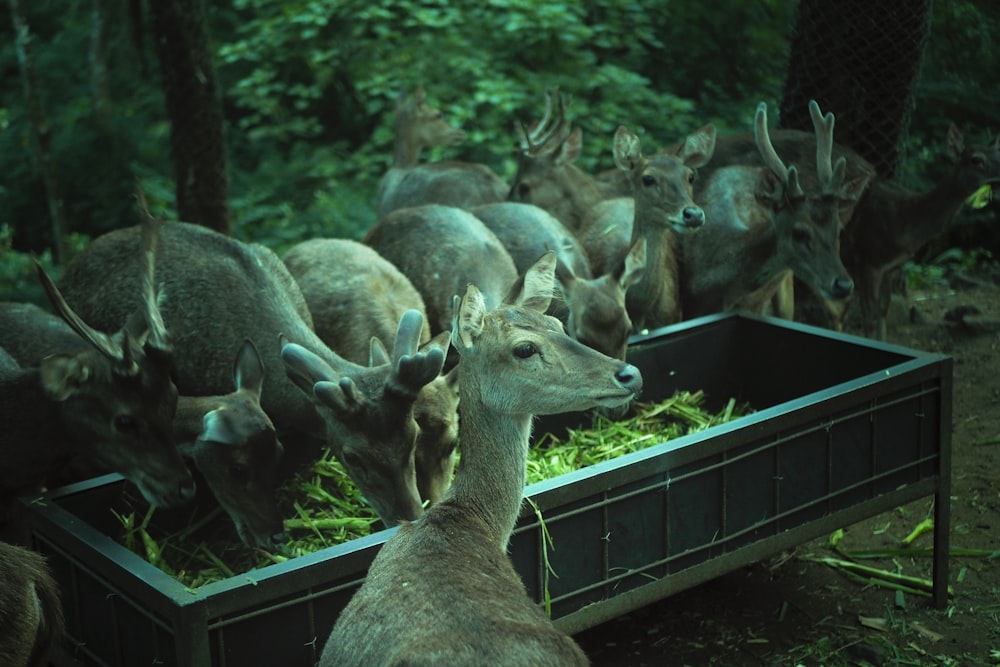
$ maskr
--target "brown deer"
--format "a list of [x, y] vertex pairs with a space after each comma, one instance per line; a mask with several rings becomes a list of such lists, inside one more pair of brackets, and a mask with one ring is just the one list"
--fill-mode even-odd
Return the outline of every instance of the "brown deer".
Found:
[[63, 611], [58, 587], [43, 556], [30, 549], [0, 541], [0, 625], [0, 663], [6, 667], [43, 667], [49, 664], [48, 654], [61, 638], [64, 631]]
[[[260, 394], [263, 382], [263, 369], [259, 354], [251, 341], [245, 340], [237, 354], [233, 368], [234, 392], [217, 396], [178, 396], [176, 413], [172, 423], [174, 440], [182, 455], [193, 461], [213, 494], [232, 519], [242, 540], [249, 546], [273, 547], [283, 539], [283, 529], [274, 495], [276, 480], [275, 467], [283, 451], [273, 425], [260, 405]], [[52, 353], [77, 354], [86, 350], [87, 344], [64, 321], [38, 306], [30, 303], [0, 302], [0, 341], [21, 366], [35, 366]], [[51, 476], [51, 480], [63, 483], [91, 477], [107, 472], [108, 468], [93, 461], [77, 462]]]
[[447, 497], [416, 523], [406, 523], [386, 542], [370, 567], [366, 580], [339, 616], [324, 647], [320, 665], [340, 667], [399, 664], [501, 665], [587, 665], [587, 657], [571, 638], [556, 629], [539, 606], [528, 598], [523, 584], [507, 555], [507, 545], [522, 506], [526, 460], [533, 416], [616, 406], [629, 402], [642, 388], [639, 369], [595, 351], [564, 335], [559, 321], [545, 315], [553, 289], [554, 253], [549, 252], [525, 280], [523, 293], [516, 303], [490, 311], [481, 292], [471, 284], [460, 301], [456, 295], [452, 343], [461, 356], [460, 369], [462, 463]]
[[755, 137], [761, 165], [748, 162], [719, 167], [713, 163], [699, 183], [695, 198], [704, 207], [708, 224], [698, 234], [685, 237], [683, 247], [682, 301], [685, 318], [741, 307], [763, 308], [788, 283], [790, 272], [832, 300], [846, 299], [854, 286], [839, 257], [840, 209], [845, 201], [855, 201], [867, 183], [867, 175], [846, 182], [844, 158], [832, 162], [834, 115], [822, 115], [816, 102], [809, 104], [815, 130], [816, 156], [816, 188], [807, 192], [802, 186], [796, 165], [786, 166], [769, 139], [765, 103], [759, 104], [755, 118]]
[[[592, 242], [587, 247], [624, 247], [644, 239], [646, 246], [646, 270], [627, 294], [626, 303], [634, 329], [655, 328], [681, 321], [678, 255], [679, 236], [697, 232], [705, 223], [705, 212], [693, 201], [693, 184], [696, 179], [696, 170], [709, 162], [713, 155], [716, 137], [715, 126], [707, 125], [687, 137], [677, 153], [657, 153], [649, 157], [642, 155], [639, 138], [626, 127], [620, 126], [615, 133], [613, 154], [616, 166], [628, 175], [633, 191], [633, 214], [631, 226], [619, 225], [620, 231], [587, 229], [583, 235], [603, 233], [604, 243]], [[624, 243], [614, 236], [628, 232], [630, 240]]]
[[394, 155], [393, 164], [381, 180], [376, 197], [376, 209], [378, 219], [399, 208], [437, 203], [466, 208], [478, 204], [504, 200], [510, 188], [501, 177], [482, 164], [455, 161], [419, 162], [422, 149], [437, 146], [452, 146], [463, 142], [466, 136], [463, 131], [450, 125], [439, 110], [427, 104], [423, 86], [418, 86], [411, 95], [400, 97], [396, 107]]
[[[580, 128], [569, 130], [564, 118], [568, 100], [557, 93], [547, 93], [545, 116], [529, 130], [521, 126], [519, 130], [521, 154], [509, 199], [533, 203], [547, 210], [573, 230], [586, 250], [592, 271], [597, 275], [616, 272], [627, 254], [640, 238], [646, 238], [646, 270], [628, 293], [629, 314], [635, 329], [672, 323], [680, 319], [676, 282], [676, 241], [672, 234], [697, 229], [704, 221], [704, 215], [693, 199], [692, 181], [696, 170], [712, 159], [716, 134], [714, 126], [706, 125], [690, 135], [674, 150], [645, 157], [641, 154], [638, 138], [623, 127], [615, 139], [616, 166], [628, 176], [632, 196], [608, 198], [596, 180], [573, 165], [581, 150]], [[637, 218], [642, 219], [637, 229], [633, 223]], [[628, 152], [622, 152], [628, 141]]]
[[[421, 505], [415, 486], [400, 481], [414, 478], [413, 468], [399, 472], [395, 467], [400, 460], [412, 460], [416, 428], [412, 413], [412, 398], [420, 388], [412, 385], [412, 375], [399, 377], [395, 368], [363, 369], [364, 382], [351, 380], [358, 369], [328, 348], [313, 331], [311, 314], [293, 276], [274, 252], [258, 244], [244, 243], [196, 224], [169, 221], [162, 223], [158, 275], [165, 297], [162, 315], [171, 328], [176, 354], [175, 378], [180, 391], [187, 395], [220, 395], [232, 390], [232, 355], [247, 338], [258, 343], [266, 380], [259, 400], [285, 446], [285, 460], [295, 462], [314, 454], [309, 439], [327, 442], [386, 525], [420, 516]], [[100, 235], [65, 267], [60, 283], [71, 303], [98, 326], [106, 326], [130, 310], [131, 258], [139, 238], [135, 227]], [[288, 378], [278, 339], [282, 336], [309, 349], [338, 373], [334, 381], [352, 386], [352, 401], [323, 401], [310, 389], [307, 393]]]
[[[510, 253], [521, 277], [548, 249], [557, 252], [557, 277], [561, 290], [562, 299], [554, 299], [549, 313], [563, 321], [569, 336], [607, 355], [624, 360], [628, 338], [632, 325], [625, 307], [626, 290], [638, 280], [645, 269], [646, 249], [644, 241], [621, 260], [613, 271], [597, 277], [592, 276], [585, 251], [573, 233], [551, 214], [537, 206], [515, 202], [502, 202], [473, 208], [471, 212], [479, 218], [494, 232]], [[511, 289], [520, 292], [520, 278]]]
[[930, 241], [942, 232], [954, 218], [967, 198], [984, 184], [1000, 184], [1000, 136], [991, 143], [966, 145], [961, 131], [952, 123], [947, 132], [947, 151], [954, 164], [933, 189], [926, 192], [915, 192], [885, 179], [873, 182], [856, 207], [843, 235], [841, 252], [844, 262], [855, 281], [863, 333], [885, 340], [887, 332], [886, 317], [889, 307], [891, 284], [890, 276]]
[[490, 308], [498, 307], [519, 275], [513, 260], [501, 241], [481, 220], [468, 211], [457, 207], [432, 204], [397, 210], [381, 220], [368, 231], [363, 241], [400, 270], [411, 282], [424, 299], [432, 336], [450, 329], [451, 323], [451, 296], [462, 291], [468, 283], [479, 284]]
[[[317, 238], [298, 243], [285, 253], [283, 260], [298, 283], [312, 314], [316, 333], [331, 349], [348, 361], [375, 366], [390, 363], [390, 358], [381, 341], [391, 339], [403, 314], [408, 310], [417, 310], [426, 317], [423, 298], [405, 275], [372, 248], [356, 241], [345, 239]], [[457, 438], [457, 373], [453, 370], [434, 379], [421, 389], [413, 407], [419, 429], [415, 459], [417, 486], [421, 498], [431, 504], [438, 502], [450, 484], [454, 467]], [[430, 343], [429, 327], [424, 325], [418, 341], [423, 347]]]
[[130, 479], [150, 504], [170, 507], [193, 499], [196, 486], [174, 442], [171, 425], [176, 410], [177, 390], [171, 379], [172, 354], [152, 286], [157, 233], [154, 225], [144, 225], [137, 233], [137, 247], [133, 249], [132, 279], [143, 286], [133, 284], [131, 306], [114, 321], [112, 336], [92, 327], [68, 305], [55, 285], [37, 261], [34, 265], [53, 308], [86, 345], [75, 352], [49, 355], [36, 365], [7, 372], [0, 387], [0, 458], [5, 462], [0, 471], [0, 495], [4, 503], [15, 495], [36, 490], [48, 476], [76, 458], [92, 460]]

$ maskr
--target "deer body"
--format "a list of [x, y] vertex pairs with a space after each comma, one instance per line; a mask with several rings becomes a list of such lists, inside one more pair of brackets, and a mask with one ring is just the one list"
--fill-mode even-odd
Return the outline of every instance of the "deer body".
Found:
[[524, 292], [516, 304], [489, 311], [481, 293], [471, 285], [458, 305], [451, 339], [462, 358], [460, 365], [462, 464], [447, 497], [416, 523], [406, 524], [385, 544], [369, 570], [368, 578], [341, 614], [325, 646], [321, 666], [428, 665], [587, 665], [587, 658], [571, 638], [556, 630], [539, 606], [530, 600], [505, 551], [521, 508], [532, 415], [618, 406], [629, 401], [641, 389], [641, 377], [635, 367], [609, 358], [567, 337], [555, 319], [543, 315], [551, 295], [555, 258], [549, 252], [526, 277]]
[[[415, 310], [426, 316], [423, 298], [406, 276], [372, 248], [356, 241], [344, 239], [312, 239], [295, 245], [284, 255], [283, 260], [299, 285], [312, 313], [316, 332], [327, 345], [345, 359], [358, 364], [388, 363], [389, 359], [381, 347], [381, 341], [391, 340], [402, 317], [409, 310]], [[420, 428], [415, 458], [417, 486], [421, 498], [432, 504], [438, 502], [452, 481], [457, 440], [457, 373], [449, 372], [434, 379], [422, 388], [414, 404], [414, 416]], [[429, 328], [425, 325], [421, 331], [419, 341], [424, 346], [430, 342]]]
[[447, 330], [451, 324], [451, 296], [462, 291], [468, 283], [478, 284], [491, 308], [499, 305], [519, 275], [514, 262], [501, 241], [484, 223], [468, 211], [455, 207], [433, 204], [397, 210], [380, 221], [368, 231], [363, 241], [398, 268], [423, 296], [432, 336]]
[[[387, 525], [402, 519], [415, 519], [421, 512], [411, 461], [416, 428], [411, 408], [416, 388], [391, 365], [365, 370], [337, 355], [315, 335], [307, 305], [295, 281], [277, 255], [261, 245], [243, 243], [203, 227], [181, 222], [166, 222], [162, 224], [161, 257], [158, 274], [165, 297], [163, 315], [175, 339], [177, 387], [188, 395], [219, 395], [231, 390], [233, 380], [232, 355], [246, 339], [258, 341], [265, 379], [259, 401], [280, 434], [302, 434], [325, 441]], [[136, 242], [135, 228], [113, 231], [96, 239], [66, 267], [61, 280], [68, 298], [100, 326], [112, 322], [132, 306], [121, 295], [129, 295], [130, 253]], [[346, 390], [316, 394], [315, 387], [285, 363], [279, 339], [282, 335], [322, 360], [326, 378]]]
[[39, 554], [26, 548], [0, 541], [0, 629], [0, 663], [8, 667], [42, 667], [48, 664], [48, 652], [62, 636], [64, 627], [63, 614], [59, 590], [43, 557]]
[[984, 184], [1000, 184], [1000, 137], [991, 143], [966, 146], [961, 131], [951, 124], [947, 137], [948, 152], [954, 164], [937, 185], [926, 193], [915, 192], [889, 181], [877, 181], [870, 186], [856, 208], [844, 234], [842, 253], [846, 265], [855, 279], [864, 332], [885, 339], [890, 285], [886, 277], [911, 259], [928, 242], [943, 231], [954, 218], [967, 198]]
[[400, 208], [436, 203], [466, 208], [479, 204], [505, 200], [509, 187], [501, 177], [484, 165], [460, 161], [418, 162], [423, 148], [456, 145], [465, 140], [465, 133], [447, 122], [439, 110], [427, 104], [423, 87], [419, 86], [411, 95], [401, 98], [396, 109], [394, 155], [393, 163], [380, 183], [376, 199], [378, 220]]

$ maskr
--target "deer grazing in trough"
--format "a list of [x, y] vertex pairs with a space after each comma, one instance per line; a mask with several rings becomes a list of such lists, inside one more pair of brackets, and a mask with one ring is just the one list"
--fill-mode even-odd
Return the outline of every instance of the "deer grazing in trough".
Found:
[[[809, 104], [815, 130], [816, 189], [807, 192], [802, 186], [797, 165], [786, 166], [770, 141], [764, 102], [757, 107], [754, 134], [760, 160], [719, 167], [713, 162], [696, 189], [696, 198], [705, 210], [708, 223], [698, 234], [683, 238], [682, 307], [686, 318], [741, 307], [760, 311], [789, 283], [792, 274], [834, 301], [848, 297], [854, 285], [839, 257], [840, 209], [845, 201], [854, 201], [867, 183], [866, 175], [846, 182], [844, 158], [832, 162], [834, 115], [823, 115], [815, 102]], [[791, 317], [793, 313], [783, 311], [782, 316]]]
[[51, 649], [62, 637], [64, 630], [63, 610], [58, 587], [43, 556], [27, 548], [0, 541], [0, 625], [0, 664], [10, 667], [43, 667], [49, 664], [48, 655]]
[[[297, 281], [312, 314], [316, 333], [329, 347], [346, 360], [363, 365], [376, 366], [391, 362], [382, 342], [393, 337], [400, 319], [407, 310], [417, 310], [426, 317], [423, 298], [405, 275], [372, 248], [353, 240], [318, 238], [297, 243], [284, 254], [283, 261]], [[415, 419], [419, 427], [415, 459], [417, 486], [421, 498], [430, 505], [438, 502], [451, 482], [454, 468], [458, 415], [457, 371], [453, 370], [436, 378], [421, 388], [413, 407]], [[418, 339], [422, 348], [430, 343], [429, 327], [425, 324]]]
[[[274, 251], [257, 244], [245, 243], [196, 224], [166, 221], [161, 226], [160, 262], [157, 273], [165, 296], [163, 319], [169, 324], [176, 354], [175, 377], [178, 389], [185, 395], [222, 395], [232, 388], [232, 354], [249, 338], [257, 343], [266, 378], [259, 401], [274, 425], [285, 448], [284, 462], [297, 462], [315, 454], [316, 440], [327, 443], [386, 525], [418, 517], [423, 510], [414, 484], [400, 482], [414, 477], [413, 467], [401, 472], [393, 468], [399, 460], [411, 459], [416, 427], [413, 421], [412, 404], [385, 387], [403, 385], [408, 394], [416, 392], [410, 376], [400, 378], [391, 367], [364, 370], [366, 382], [354, 388], [351, 401], [324, 401], [288, 378], [280, 347], [280, 335], [308, 349], [338, 373], [334, 381], [351, 384], [351, 376], [357, 369], [323, 344], [313, 330], [311, 314], [294, 278]], [[114, 322], [133, 306], [124, 295], [130, 294], [131, 255], [137, 243], [138, 229], [128, 228], [101, 235], [67, 265], [59, 282], [71, 303], [99, 326]], [[393, 452], [391, 461], [385, 459], [387, 450]]]
[[35, 365], [4, 373], [0, 391], [0, 457], [5, 462], [0, 471], [0, 495], [4, 503], [17, 494], [36, 491], [46, 478], [76, 458], [92, 460], [133, 481], [149, 504], [168, 506], [182, 504], [194, 498], [195, 484], [174, 442], [171, 425], [176, 410], [177, 390], [171, 379], [172, 354], [152, 286], [156, 246], [156, 227], [144, 226], [137, 235], [132, 278], [144, 288], [132, 287], [133, 303], [108, 329], [117, 333], [107, 334], [92, 326], [66, 303], [61, 293], [37, 261], [36, 270], [52, 306], [85, 345], [74, 352], [49, 355]]
[[449, 124], [441, 112], [427, 103], [423, 86], [418, 86], [413, 93], [398, 100], [395, 117], [394, 162], [381, 180], [376, 197], [376, 209], [378, 219], [399, 208], [436, 203], [466, 208], [478, 204], [504, 200], [510, 188], [503, 179], [483, 164], [455, 161], [418, 162], [423, 148], [457, 145], [464, 141], [466, 135], [463, 131]]
[[[259, 354], [251, 341], [245, 340], [237, 354], [233, 368], [234, 392], [217, 396], [178, 396], [176, 412], [172, 422], [175, 443], [183, 456], [193, 461], [213, 494], [232, 519], [242, 540], [249, 546], [272, 547], [283, 540], [283, 527], [274, 495], [276, 480], [275, 467], [283, 451], [270, 420], [259, 404], [264, 373]], [[30, 303], [0, 302], [0, 341], [21, 366], [35, 366], [52, 353], [77, 354], [86, 350], [87, 344], [64, 321], [38, 306]], [[76, 462], [67, 469], [58, 472], [50, 478], [62, 483], [103, 474], [109, 470], [95, 461]]]
[[[515, 202], [503, 202], [474, 207], [471, 212], [483, 221], [498, 237], [510, 253], [521, 277], [548, 249], [557, 252], [557, 277], [562, 298], [554, 298], [549, 313], [562, 321], [571, 337], [607, 355], [624, 360], [632, 324], [625, 307], [625, 296], [628, 288], [638, 280], [645, 269], [646, 253], [645, 240], [639, 244], [610, 272], [597, 277], [592, 276], [586, 253], [574, 234], [551, 214], [537, 206]], [[520, 278], [512, 288], [516, 293], [520, 291]]]
[[961, 131], [952, 123], [947, 132], [947, 151], [954, 164], [934, 187], [926, 192], [915, 192], [887, 180], [877, 180], [872, 183], [856, 207], [843, 235], [841, 255], [856, 284], [856, 296], [860, 310], [863, 333], [885, 340], [887, 332], [886, 318], [890, 301], [891, 276], [906, 262], [913, 258], [920, 249], [943, 231], [954, 218], [967, 198], [982, 186], [1000, 184], [1000, 136], [988, 143], [966, 145]]
[[[423, 514], [416, 483], [415, 460], [418, 427], [412, 409], [421, 389], [441, 374], [447, 349], [436, 346], [417, 350], [424, 319], [419, 311], [409, 310], [399, 319], [390, 361], [373, 366], [362, 366], [337, 357], [321, 357], [308, 348], [282, 339], [281, 353], [288, 377], [321, 406], [333, 408], [322, 412], [328, 423], [332, 451], [350, 472], [362, 491], [381, 517], [395, 518], [389, 525], [408, 518], [401, 510], [416, 518]], [[412, 504], [407, 508], [396, 508], [404, 499]]]
[[364, 583], [339, 616], [323, 649], [321, 667], [341, 667], [407, 664], [490, 665], [587, 665], [587, 657], [571, 638], [556, 629], [540, 607], [528, 598], [523, 583], [507, 556], [507, 546], [523, 502], [526, 460], [533, 416], [616, 406], [629, 402], [641, 389], [642, 379], [638, 368], [598, 353], [565, 335], [559, 322], [544, 314], [552, 294], [555, 257], [550, 251], [526, 276], [523, 293], [516, 303], [489, 310], [481, 292], [470, 284], [461, 299], [456, 296], [452, 343], [459, 353], [462, 462], [447, 497], [417, 522], [403, 524], [375, 557]]
[[394, 211], [371, 228], [362, 241], [394, 265], [408, 278], [424, 299], [432, 336], [450, 329], [451, 323], [451, 296], [462, 291], [468, 283], [479, 284], [490, 308], [498, 307], [519, 275], [513, 260], [498, 237], [478, 218], [468, 211], [457, 207], [432, 204]]

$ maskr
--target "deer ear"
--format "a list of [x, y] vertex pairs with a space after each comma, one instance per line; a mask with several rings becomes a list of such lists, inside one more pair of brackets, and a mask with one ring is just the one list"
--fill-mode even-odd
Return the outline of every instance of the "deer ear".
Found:
[[369, 367], [374, 367], [384, 365], [390, 363], [391, 359], [387, 349], [379, 337], [373, 336], [370, 341], [369, 362]]
[[90, 367], [76, 356], [64, 354], [55, 354], [44, 358], [40, 365], [40, 375], [42, 387], [48, 396], [57, 401], [64, 401], [76, 392], [88, 379], [90, 375]]
[[543, 255], [526, 271], [520, 294], [513, 301], [514, 305], [533, 309], [544, 313], [548, 308], [553, 297], [555, 286], [555, 272], [557, 260], [555, 252], [550, 250]]
[[478, 288], [470, 284], [461, 300], [456, 296], [454, 301], [456, 306], [452, 334], [452, 344], [459, 352], [464, 354], [471, 349], [483, 330], [486, 312], [485, 300]]
[[258, 350], [250, 339], [245, 339], [237, 355], [234, 365], [234, 383], [237, 389], [247, 389], [259, 397], [261, 396], [264, 374], [264, 368]]
[[642, 238], [636, 242], [630, 250], [624, 261], [624, 266], [622, 274], [619, 279], [619, 283], [622, 289], [626, 290], [631, 286], [639, 281], [645, 273], [647, 253], [646, 239]]
[[679, 156], [686, 166], [696, 169], [708, 163], [713, 156], [716, 144], [716, 129], [714, 125], [708, 124], [686, 138], [684, 142]]
[[619, 126], [614, 136], [613, 147], [613, 155], [616, 166], [623, 171], [632, 171], [638, 163], [641, 156], [641, 147], [639, 139], [634, 133], [624, 126]]

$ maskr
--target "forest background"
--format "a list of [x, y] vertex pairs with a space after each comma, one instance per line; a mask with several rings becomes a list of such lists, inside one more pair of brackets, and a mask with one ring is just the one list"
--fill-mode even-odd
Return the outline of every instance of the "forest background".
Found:
[[[514, 124], [539, 118], [545, 89], [557, 87], [573, 96], [569, 116], [584, 131], [584, 154], [577, 164], [590, 173], [612, 168], [611, 137], [620, 123], [639, 132], [645, 153], [671, 143], [710, 121], [724, 134], [749, 130], [757, 103], [766, 101], [775, 119], [796, 64], [794, 35], [802, 36], [802, 13], [824, 1], [672, 0], [654, 3], [614, 0], [542, 3], [531, 0], [452, 1], [378, 0], [324, 2], [305, 0], [91, 0], [7, 0], [11, 10], [0, 29], [0, 299], [43, 301], [28, 259], [33, 254], [53, 270], [97, 234], [137, 223], [134, 194], [138, 182], [155, 214], [224, 228], [240, 239], [260, 242], [279, 251], [312, 236], [359, 238], [375, 221], [373, 202], [378, 181], [391, 162], [396, 97], [423, 83], [432, 102], [469, 133], [464, 146], [432, 150], [424, 159], [452, 158], [485, 163], [509, 180], [516, 167]], [[1000, 128], [1000, 4], [986, 0], [886, 2], [881, 21], [907, 20], [924, 8], [916, 72], [898, 132], [895, 178], [908, 187], [926, 190], [948, 166], [945, 138], [950, 121], [976, 139]], [[221, 145], [211, 186], [220, 205], [212, 221], [184, 217], [184, 183], [178, 184], [178, 160], [195, 159], [170, 143], [184, 122], [210, 133], [202, 145], [209, 151], [217, 124]], [[1000, 252], [1000, 206], [964, 209], [949, 234], [919, 257], [922, 263], [986, 260]], [[186, 69], [207, 86], [216, 110], [206, 114], [204, 100], [185, 100], [177, 75]], [[828, 34], [856, 30], [855, 1], [838, 3]], [[838, 116], [837, 137], [843, 137], [843, 120]], [[875, 94], [899, 95], [890, 87]]]

